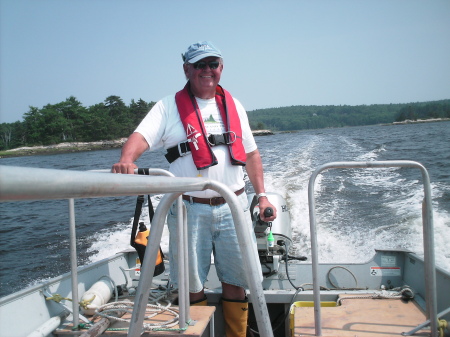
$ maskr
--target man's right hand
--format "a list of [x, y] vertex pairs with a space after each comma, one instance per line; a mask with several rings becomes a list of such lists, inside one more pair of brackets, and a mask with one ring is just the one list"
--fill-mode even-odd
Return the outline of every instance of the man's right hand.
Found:
[[134, 170], [138, 168], [134, 163], [148, 147], [148, 145], [146, 141], [142, 135], [136, 132], [131, 134], [126, 143], [124, 144], [119, 162], [113, 165], [111, 171], [112, 173], [127, 174], [134, 174]]
[[113, 165], [111, 171], [112, 173], [127, 174], [134, 174], [135, 169], [139, 168], [132, 162], [120, 162]]

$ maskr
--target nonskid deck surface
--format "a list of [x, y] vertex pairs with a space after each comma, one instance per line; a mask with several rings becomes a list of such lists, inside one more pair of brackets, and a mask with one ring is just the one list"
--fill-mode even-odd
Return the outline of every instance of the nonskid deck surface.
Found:
[[[365, 294], [358, 294], [357, 299], [351, 294], [344, 294], [339, 296], [341, 305], [331, 307], [327, 306], [321, 308], [322, 324], [322, 336], [366, 336], [371, 337], [394, 336], [401, 336], [402, 332], [410, 331], [426, 320], [425, 314], [414, 301], [405, 302], [399, 299], [380, 299], [364, 298]], [[178, 325], [173, 327], [174, 331], [156, 331], [146, 332], [141, 336], [199, 336], [208, 335], [208, 325], [213, 316], [216, 309], [214, 306], [191, 306], [190, 315], [193, 322], [185, 331], [178, 331]], [[314, 313], [314, 307], [294, 307], [292, 337], [309, 336], [315, 336]], [[91, 336], [127, 336], [127, 330], [122, 330], [129, 327], [129, 322], [113, 321], [106, 331], [99, 335], [95, 334]], [[71, 323], [53, 332], [55, 336], [77, 336], [87, 332], [87, 328], [83, 330], [73, 331]], [[168, 313], [162, 313], [144, 322], [158, 324], [169, 320], [174, 317]], [[416, 333], [415, 336], [430, 336], [429, 330], [423, 330]], [[131, 313], [127, 313], [121, 317], [130, 321]], [[102, 317], [97, 317], [94, 321], [99, 322]], [[179, 309], [174, 305], [173, 309]]]
[[[351, 299], [352, 295], [341, 295], [341, 305], [334, 307], [321, 307], [322, 327], [322, 336], [369, 336], [373, 337], [390, 336], [401, 336], [402, 332], [408, 332], [426, 320], [425, 315], [419, 307], [414, 301], [405, 302], [398, 299], [379, 299], [365, 298]], [[294, 322], [293, 337], [315, 336], [314, 313], [314, 307], [296, 307], [294, 313]], [[430, 336], [429, 330], [420, 331], [414, 336]]]
[[[185, 336], [202, 336], [209, 327], [208, 326], [211, 319], [214, 314], [215, 308], [214, 306], [192, 306], [190, 309], [190, 313], [192, 324], [188, 326], [186, 330], [181, 332], [178, 330], [179, 326], [178, 325], [174, 326], [172, 331], [157, 331], [145, 332], [140, 336], [153, 336], [151, 337], [159, 336], [168, 337], [173, 336], [179, 337], [180, 335]], [[91, 336], [108, 336], [112, 337], [121, 336], [127, 336], [127, 330], [121, 330], [124, 328], [129, 328], [129, 322], [113, 321], [106, 331], [99, 335], [96, 334]], [[68, 325], [58, 329], [54, 333], [55, 336], [78, 336], [88, 331], [87, 329], [75, 331], [72, 330], [72, 325]], [[145, 323], [158, 323], [165, 322], [174, 317], [168, 313], [162, 313], [150, 319], [152, 321], [145, 321]], [[131, 314], [127, 313], [120, 318], [131, 320]], [[95, 322], [100, 321], [101, 317], [96, 317]], [[178, 310], [177, 306], [172, 308]], [[115, 329], [122, 329], [120, 330], [113, 330]]]

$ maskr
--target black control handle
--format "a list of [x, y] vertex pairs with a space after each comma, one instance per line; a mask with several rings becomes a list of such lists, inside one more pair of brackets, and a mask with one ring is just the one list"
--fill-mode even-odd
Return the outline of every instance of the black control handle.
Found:
[[273, 209], [270, 207], [266, 207], [268, 208], [265, 208], [264, 212], [264, 216], [267, 217], [271, 217], [274, 213]]

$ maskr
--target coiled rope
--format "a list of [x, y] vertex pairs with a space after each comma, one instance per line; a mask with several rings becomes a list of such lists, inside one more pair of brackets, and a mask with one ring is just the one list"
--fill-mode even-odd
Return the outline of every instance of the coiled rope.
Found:
[[337, 305], [340, 305], [343, 300], [350, 299], [406, 299], [410, 299], [414, 298], [414, 293], [409, 287], [405, 286], [400, 289], [398, 288], [392, 290], [400, 290], [398, 291], [392, 292], [384, 290], [380, 291], [382, 292], [377, 292], [373, 294], [363, 295], [347, 296], [342, 298], [338, 298], [337, 303]]
[[[144, 322], [143, 327], [143, 331], [161, 331], [172, 330], [181, 331], [186, 329], [171, 329], [179, 323], [179, 314], [176, 310], [169, 308], [171, 304], [169, 303], [166, 307], [159, 304], [147, 304], [144, 319], [150, 319], [165, 312], [174, 316], [166, 321], [155, 323], [148, 323]], [[130, 323], [131, 319], [125, 319], [117, 316], [124, 313], [132, 313], [133, 309], [134, 303], [130, 301], [120, 301], [106, 304], [99, 307], [96, 311], [96, 316], [100, 316], [112, 320]], [[123, 328], [123, 330], [128, 330], [128, 328]]]

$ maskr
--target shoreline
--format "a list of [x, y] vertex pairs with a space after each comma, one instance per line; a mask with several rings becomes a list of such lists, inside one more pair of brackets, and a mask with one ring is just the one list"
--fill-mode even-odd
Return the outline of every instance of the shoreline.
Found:
[[[51, 155], [68, 153], [115, 149], [116, 148], [122, 148], [128, 138], [121, 138], [117, 140], [90, 142], [68, 142], [45, 146], [22, 147], [8, 150], [0, 151], [0, 158], [6, 158], [39, 155]], [[273, 132], [269, 130], [256, 130], [252, 132], [254, 136], [260, 136], [273, 135]]]
[[[92, 142], [70, 142], [44, 146], [23, 147], [7, 150], [0, 151], [0, 159], [5, 158], [39, 155], [49, 155], [79, 152], [102, 150], [106, 150], [120, 148], [124, 145], [128, 138], [121, 138], [117, 140], [113, 140]], [[450, 118], [435, 118], [437, 119], [415, 120], [408, 120], [384, 124], [378, 124], [382, 126], [426, 123], [450, 121]], [[252, 132], [254, 136], [263, 136], [274, 135], [274, 133], [270, 130], [253, 130]], [[282, 131], [283, 133], [296, 132], [300, 130], [292, 130], [290, 131]]]
[[390, 124], [394, 125], [398, 125], [411, 124], [422, 123], [441, 122], [450, 121], [450, 118], [436, 118], [432, 119], [424, 119], [410, 120], [406, 120], [398, 122], [394, 122]]
[[27, 156], [38, 155], [48, 155], [69, 153], [78, 152], [92, 151], [99, 150], [107, 150], [117, 148], [121, 148], [125, 142], [126, 142], [127, 138], [122, 138], [117, 140], [102, 141], [92, 142], [73, 142], [61, 143], [53, 145], [43, 146], [23, 147], [2, 151], [0, 151], [0, 158], [6, 158]]

